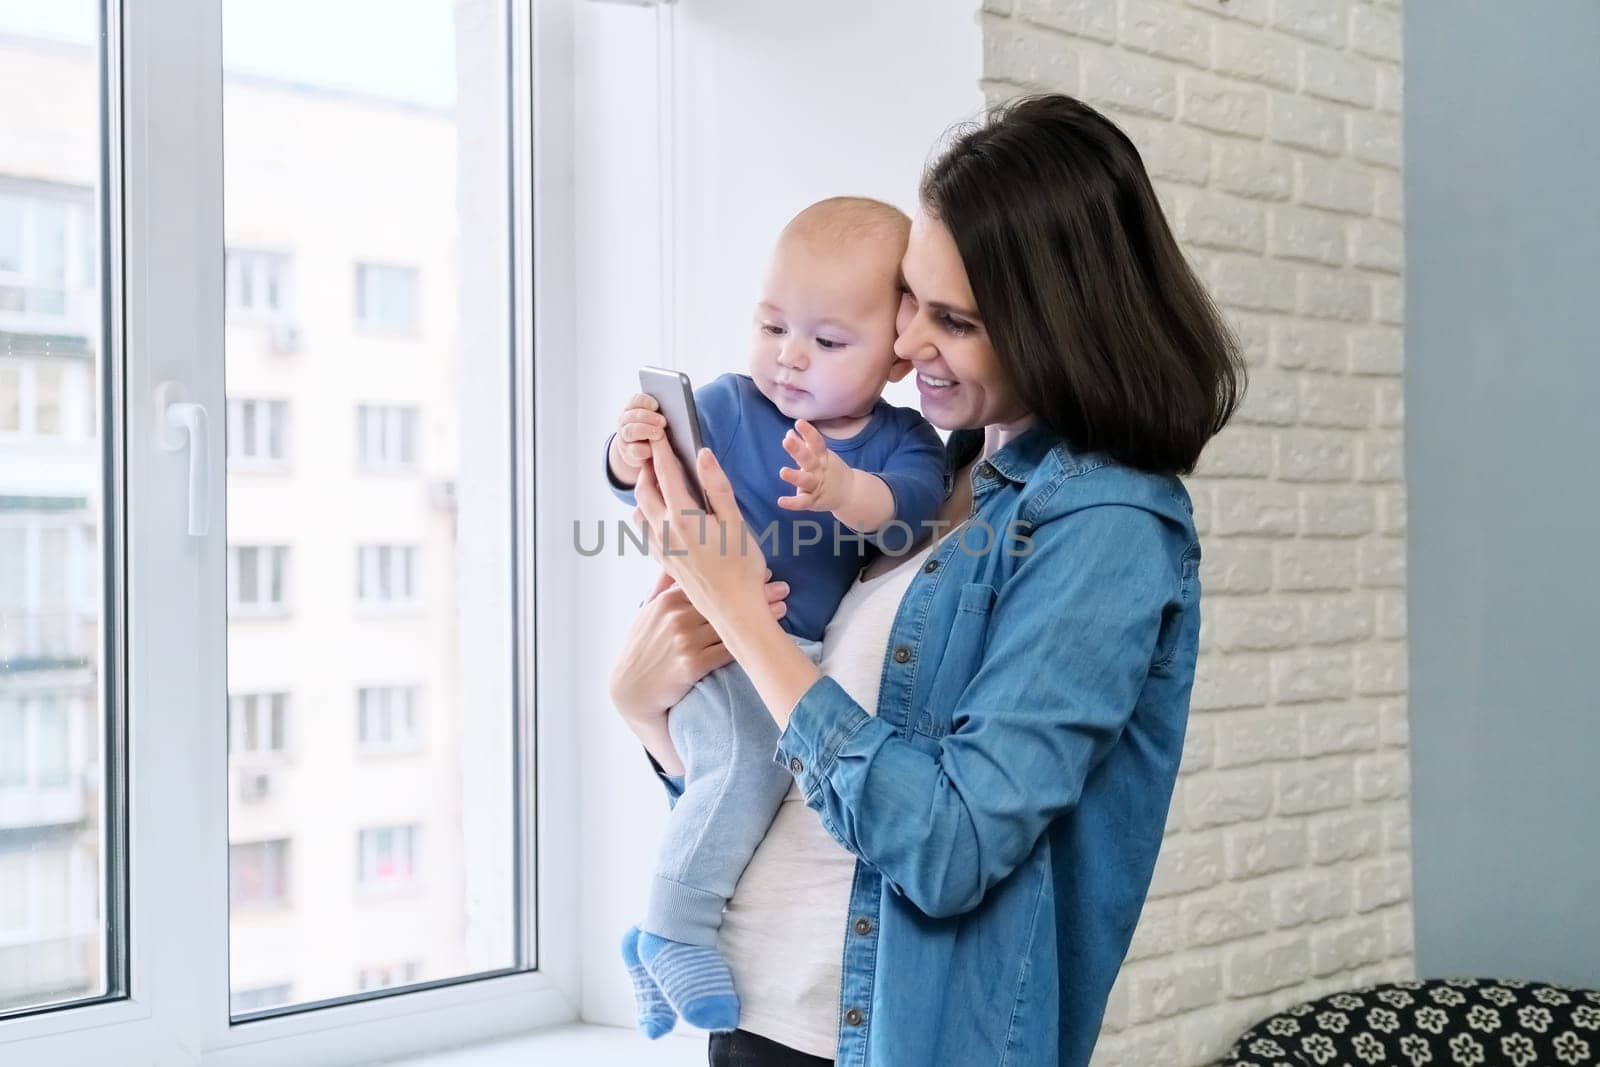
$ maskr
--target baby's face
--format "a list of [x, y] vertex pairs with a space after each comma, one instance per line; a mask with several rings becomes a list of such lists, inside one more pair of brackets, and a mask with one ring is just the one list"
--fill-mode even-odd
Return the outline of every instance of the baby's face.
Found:
[[776, 247], [754, 315], [749, 373], [762, 393], [790, 419], [806, 418], [826, 432], [828, 421], [867, 415], [882, 392], [894, 364], [895, 322], [899, 302], [898, 265], [901, 251], [892, 240], [858, 240], [847, 247], [832, 248], [815, 239], [785, 235]]

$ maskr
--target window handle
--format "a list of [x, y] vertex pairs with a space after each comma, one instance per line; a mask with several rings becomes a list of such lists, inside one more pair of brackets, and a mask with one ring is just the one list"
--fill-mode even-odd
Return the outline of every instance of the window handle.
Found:
[[162, 450], [174, 452], [188, 446], [187, 510], [187, 533], [194, 538], [208, 534], [210, 508], [209, 503], [210, 463], [207, 410], [200, 404], [182, 401], [183, 390], [179, 382], [166, 382], [157, 388], [158, 438]]

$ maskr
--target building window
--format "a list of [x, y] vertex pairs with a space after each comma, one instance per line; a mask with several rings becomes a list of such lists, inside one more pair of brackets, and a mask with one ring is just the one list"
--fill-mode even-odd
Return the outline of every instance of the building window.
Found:
[[[0, 678], [9, 671], [80, 665], [91, 661], [96, 645], [96, 620], [93, 583], [98, 574], [93, 533], [79, 524], [42, 513], [23, 514], [11, 519], [0, 511]], [[75, 510], [82, 502], [59, 497], [67, 511]]]
[[20, 434], [22, 429], [22, 400], [21, 396], [22, 380], [21, 368], [18, 364], [8, 361], [0, 361], [0, 434]]
[[416, 597], [415, 573], [417, 549], [412, 546], [380, 545], [363, 545], [358, 548], [357, 596], [360, 603], [368, 605], [401, 605], [415, 603]]
[[236, 399], [228, 401], [227, 445], [229, 464], [246, 466], [279, 463], [285, 461], [288, 411], [288, 402], [280, 400]]
[[70, 932], [72, 922], [73, 870], [70, 845], [58, 838], [0, 847], [0, 944], [26, 944], [58, 940]]
[[[63, 319], [73, 311], [92, 312], [95, 283], [94, 247], [86, 238], [94, 226], [87, 193], [64, 187], [61, 195], [34, 195], [0, 191], [0, 313], [47, 319]], [[74, 263], [74, 249], [83, 257]]]
[[288, 694], [284, 692], [265, 692], [233, 695], [229, 699], [229, 752], [235, 756], [257, 756], [280, 755], [285, 751], [288, 705]]
[[418, 409], [411, 407], [360, 405], [357, 410], [357, 430], [358, 452], [361, 464], [369, 468], [390, 468], [409, 467], [415, 464]]
[[398, 888], [410, 885], [415, 880], [415, 869], [417, 828], [413, 824], [360, 830], [358, 836], [358, 882], [362, 889]]
[[292, 999], [292, 983], [283, 983], [274, 985], [251, 987], [233, 991], [230, 996], [230, 1010], [234, 1016], [268, 1009], [289, 1003]]
[[358, 990], [363, 991], [380, 989], [411, 984], [419, 979], [421, 972], [421, 965], [419, 961], [412, 960], [363, 968], [358, 975]]
[[84, 361], [63, 356], [22, 359], [0, 357], [0, 435], [46, 438], [92, 438], [95, 432], [92, 367]]
[[417, 721], [418, 687], [414, 686], [362, 687], [358, 694], [358, 741], [361, 748], [370, 751], [408, 750], [416, 747], [418, 740]]
[[288, 898], [288, 873], [290, 842], [286, 838], [235, 844], [231, 845], [229, 851], [230, 901], [233, 907], [286, 903]]
[[228, 557], [229, 614], [243, 615], [280, 613], [288, 608], [287, 592], [288, 548], [284, 546], [230, 546]]
[[68, 784], [71, 772], [69, 704], [60, 696], [52, 692], [25, 696], [0, 696], [0, 787], [49, 788]]
[[226, 254], [225, 292], [226, 310], [230, 316], [265, 319], [284, 318], [288, 312], [289, 257], [282, 254], [249, 250], [229, 249]]
[[355, 318], [362, 325], [394, 330], [410, 330], [415, 322], [415, 306], [417, 290], [417, 272], [415, 268], [357, 263], [355, 275]]

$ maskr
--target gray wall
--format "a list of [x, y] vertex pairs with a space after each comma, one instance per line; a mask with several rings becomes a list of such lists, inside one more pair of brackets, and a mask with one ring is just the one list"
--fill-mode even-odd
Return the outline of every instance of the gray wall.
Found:
[[1421, 976], [1461, 973], [1533, 977], [1600, 987], [1600, 446], [1600, 1], [1542, 0], [1533, 5], [1484, 0], [1407, 0], [1405, 10], [1407, 258], [1407, 429], [1416, 959]]

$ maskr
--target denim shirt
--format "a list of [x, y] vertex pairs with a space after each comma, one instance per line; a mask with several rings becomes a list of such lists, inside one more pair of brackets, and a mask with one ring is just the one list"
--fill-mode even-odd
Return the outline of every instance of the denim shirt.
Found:
[[[847, 917], [836, 1062], [879, 1067], [1086, 1065], [1149, 887], [1182, 751], [1199, 634], [1199, 546], [1187, 492], [1177, 478], [1135, 471], [1096, 453], [1078, 452], [1039, 423], [972, 468], [973, 520], [939, 545], [910, 583], [892, 623], [876, 715], [868, 715], [832, 678], [821, 676], [800, 698], [774, 752], [829, 833], [858, 858]], [[983, 430], [957, 430], [947, 442], [946, 480], [982, 450]], [[682, 784], [657, 769], [673, 803]], [[994, 534], [988, 551], [981, 522]]]

